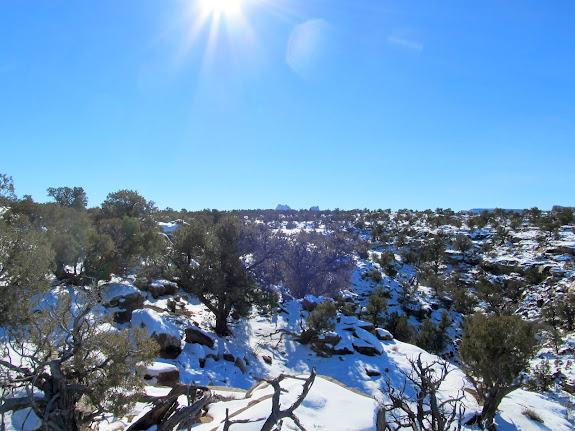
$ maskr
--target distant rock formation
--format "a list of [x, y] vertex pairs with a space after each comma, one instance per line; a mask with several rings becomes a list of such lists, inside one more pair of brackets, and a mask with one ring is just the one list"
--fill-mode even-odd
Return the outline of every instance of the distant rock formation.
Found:
[[312, 206], [310, 209], [310, 211], [320, 211], [319, 206]]
[[287, 211], [292, 209], [287, 205], [278, 204], [276, 208], [276, 211]]

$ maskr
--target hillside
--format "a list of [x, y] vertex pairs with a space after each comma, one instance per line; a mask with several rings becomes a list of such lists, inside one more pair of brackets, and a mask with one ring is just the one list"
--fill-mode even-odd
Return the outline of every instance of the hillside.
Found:
[[[480, 311], [495, 314], [513, 314], [538, 325], [539, 348], [524, 376], [524, 386], [504, 398], [495, 420], [499, 430], [572, 430], [575, 377], [575, 336], [569, 320], [569, 311], [559, 312], [571, 299], [575, 278], [575, 236], [572, 224], [562, 224], [553, 212], [530, 219], [529, 212], [483, 212], [477, 215], [439, 210], [435, 212], [387, 211], [330, 212], [326, 211], [242, 212], [236, 214], [247, 224], [264, 226], [291, 239], [306, 231], [330, 235], [337, 231], [353, 233], [366, 247], [354, 253], [351, 283], [332, 299], [309, 294], [302, 298], [294, 297], [284, 285], [275, 286], [281, 296], [269, 310], [254, 308], [244, 316], [232, 313], [228, 319], [228, 335], [216, 335], [214, 314], [203, 301], [164, 278], [144, 278], [136, 273], [98, 282], [102, 304], [115, 314], [116, 328], [144, 328], [149, 336], [161, 342], [161, 355], [148, 370], [147, 383], [156, 386], [182, 384], [215, 387], [219, 398], [211, 400], [204, 413], [203, 424], [193, 426], [194, 430], [223, 429], [226, 409], [235, 420], [259, 420], [269, 415], [271, 386], [257, 382], [284, 374], [306, 378], [315, 366], [318, 376], [296, 414], [305, 429], [376, 429], [377, 414], [381, 405], [389, 405], [387, 387], [404, 388], [409, 395], [414, 388], [405, 377], [411, 373], [411, 362], [420, 357], [425, 364], [448, 362], [448, 373], [438, 392], [441, 399], [460, 398], [466, 421], [482, 410], [473, 394], [474, 388], [462, 370], [457, 347], [463, 334], [462, 322], [467, 315]], [[311, 311], [324, 301], [333, 301], [337, 309], [332, 328], [309, 340], [303, 340]], [[139, 402], [131, 414], [99, 424], [100, 429], [125, 429], [150, 407]], [[34, 421], [25, 409], [3, 419], [9, 429], [33, 429]], [[294, 402], [304, 381], [285, 379], [282, 407]], [[188, 222], [181, 219], [159, 223], [169, 241]], [[372, 313], [373, 294], [385, 298], [385, 307]], [[53, 295], [74, 291], [75, 287], [59, 284]], [[231, 429], [261, 429], [253, 423], [231, 425]], [[150, 386], [146, 392], [157, 395], [170, 392]], [[256, 254], [243, 257], [248, 267]], [[288, 418], [284, 425], [293, 430], [296, 425]], [[252, 389], [249, 397], [243, 392]]]

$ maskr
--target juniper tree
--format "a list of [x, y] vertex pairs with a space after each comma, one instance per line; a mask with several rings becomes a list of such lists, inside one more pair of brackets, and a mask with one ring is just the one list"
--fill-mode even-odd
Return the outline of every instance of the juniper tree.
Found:
[[176, 230], [169, 255], [170, 267], [166, 275], [177, 284], [182, 290], [195, 296], [212, 312], [216, 321], [215, 330], [218, 335], [223, 336], [229, 333], [227, 320], [232, 311], [236, 311], [240, 314], [246, 314], [252, 304], [257, 303], [265, 297], [265, 293], [256, 284], [246, 270], [239, 251], [239, 224], [235, 218], [225, 217], [211, 225], [196, 220], [187, 226], [181, 226]]
[[[0, 375], [2, 399], [0, 399], [0, 413], [30, 408], [40, 420], [42, 430], [74, 431], [84, 429], [104, 413], [112, 413], [118, 417], [123, 416], [143, 392], [143, 369], [157, 356], [157, 344], [137, 328], [133, 332], [127, 329], [119, 331], [112, 326], [110, 317], [104, 309], [96, 304], [95, 297], [88, 294], [60, 289], [36, 307], [33, 319], [29, 319], [26, 325], [11, 328], [3, 334], [3, 358], [0, 362]], [[15, 351], [17, 359], [12, 359]]]
[[464, 326], [464, 334], [459, 347], [459, 353], [464, 365], [464, 370], [476, 389], [478, 395], [483, 404], [483, 409], [477, 420], [490, 431], [496, 430], [494, 419], [498, 407], [503, 398], [508, 394], [521, 386], [520, 373], [528, 367], [529, 361], [534, 353], [537, 343], [535, 327], [517, 316], [489, 316], [482, 314], [476, 314], [466, 319]]

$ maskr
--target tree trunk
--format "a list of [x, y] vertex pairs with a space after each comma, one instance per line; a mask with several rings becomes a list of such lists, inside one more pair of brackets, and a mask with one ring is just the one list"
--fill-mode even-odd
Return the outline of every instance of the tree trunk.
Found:
[[215, 331], [218, 336], [223, 337], [227, 335], [229, 335], [229, 331], [227, 323], [227, 317], [228, 317], [227, 313], [217, 313], [216, 315], [215, 313], [216, 320], [216, 324]]
[[481, 420], [483, 424], [488, 431], [497, 431], [496, 425], [494, 419], [497, 412], [498, 407], [504, 397], [518, 387], [518, 385], [515, 385], [511, 387], [496, 387], [488, 392], [488, 396], [484, 398], [484, 405], [481, 414]]

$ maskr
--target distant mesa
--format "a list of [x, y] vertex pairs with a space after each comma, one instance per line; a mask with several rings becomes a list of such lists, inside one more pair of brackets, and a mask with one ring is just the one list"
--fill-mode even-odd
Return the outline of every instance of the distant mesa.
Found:
[[[485, 211], [486, 211], [490, 213], [494, 212], [496, 208], [472, 208], [472, 209], [468, 211], [475, 214], [479, 214]], [[525, 210], [521, 209], [504, 209], [502, 210], [508, 213], [511, 212], [516, 212], [521, 213]]]
[[[290, 206], [281, 204], [280, 204], [279, 203], [275, 209], [277, 211], [288, 211], [293, 209]], [[310, 211], [320, 211], [320, 210], [319, 206], [312, 206], [310, 209]]]

